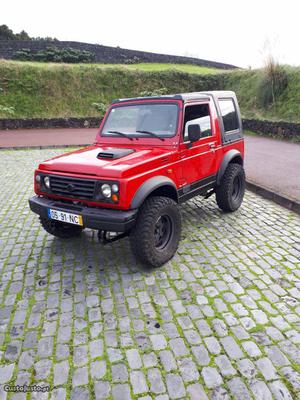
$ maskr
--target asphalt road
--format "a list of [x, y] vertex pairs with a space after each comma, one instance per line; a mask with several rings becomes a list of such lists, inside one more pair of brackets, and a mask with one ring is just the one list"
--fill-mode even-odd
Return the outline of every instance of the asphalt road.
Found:
[[197, 197], [182, 205], [182, 238], [176, 257], [159, 269], [146, 269], [136, 262], [130, 251], [128, 238], [102, 247], [98, 242], [96, 232], [86, 228], [79, 239], [61, 240], [48, 234], [42, 229], [37, 215], [30, 212], [27, 200], [33, 193], [33, 171], [39, 161], [62, 153], [64, 149], [5, 150], [0, 152], [0, 227], [0, 400], [26, 400], [24, 393], [9, 393], [7, 397], [3, 385], [37, 385], [51, 391], [30, 394], [31, 400], [151, 400], [199, 400], [256, 399], [293, 400], [300, 398], [300, 249], [299, 245], [300, 219], [298, 215], [248, 191], [240, 209], [233, 213], [219, 211], [213, 196], [207, 200]]
[[34, 147], [74, 145], [79, 145], [92, 143], [96, 137], [97, 128], [90, 129], [84, 128], [80, 128], [78, 129], [30, 129], [10, 130], [0, 131], [0, 147]]
[[300, 202], [300, 145], [293, 143], [257, 136], [246, 136], [246, 147], [245, 168], [248, 182], [249, 181], [271, 190], [276, 193]]
[[[259, 136], [245, 136], [246, 149], [245, 168], [248, 181], [256, 184], [272, 191], [289, 199], [300, 202], [300, 145]], [[93, 143], [97, 131], [96, 127], [95, 129], [43, 129], [4, 131], [0, 131], [0, 147], [16, 147], [78, 145]]]

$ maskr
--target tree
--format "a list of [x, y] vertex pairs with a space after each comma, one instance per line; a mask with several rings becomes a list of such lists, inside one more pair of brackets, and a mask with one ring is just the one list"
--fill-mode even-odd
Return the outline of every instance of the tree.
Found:
[[32, 40], [32, 39], [23, 29], [21, 32], [15, 35], [16, 37], [16, 39], [21, 40]]
[[9, 29], [7, 25], [0, 25], [0, 40], [15, 40], [15, 35], [11, 29]]
[[49, 41], [57, 41], [57, 39], [55, 38], [47, 37], [43, 38], [41, 37], [34, 38], [29, 36], [27, 32], [23, 30], [19, 33], [14, 33], [8, 26], [3, 24], [4, 25], [0, 25], [0, 40], [24, 40]]

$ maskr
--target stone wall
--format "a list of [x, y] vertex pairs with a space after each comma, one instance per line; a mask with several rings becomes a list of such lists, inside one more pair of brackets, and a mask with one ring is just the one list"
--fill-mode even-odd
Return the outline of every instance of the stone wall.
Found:
[[283, 138], [287, 139], [291, 139], [296, 136], [300, 136], [300, 124], [281, 121], [275, 122], [265, 120], [247, 119], [243, 119], [243, 125], [244, 129], [246, 129], [268, 136]]
[[46, 119], [42, 118], [24, 119], [0, 119], [0, 130], [28, 129], [51, 128], [90, 128], [99, 127], [102, 117], [88, 117], [86, 118], [60, 118]]
[[71, 47], [79, 50], [83, 50], [91, 52], [95, 54], [95, 61], [99, 63], [127, 63], [136, 62], [169, 63], [192, 64], [201, 66], [214, 67], [224, 69], [232, 69], [237, 67], [233, 65], [211, 61], [196, 58], [170, 55], [124, 49], [117, 47], [112, 47], [100, 45], [77, 42], [61, 41], [50, 42], [40, 41], [0, 41], [0, 58], [9, 59], [13, 59], [16, 51], [26, 48], [36, 52], [50, 46], [61, 48]]
[[[0, 130], [27, 129], [52, 128], [90, 128], [99, 127], [102, 117], [87, 117], [85, 118], [62, 118], [46, 119], [42, 118], [24, 119], [0, 119]], [[268, 136], [276, 137], [280, 138], [291, 139], [296, 136], [300, 136], [300, 124], [284, 122], [282, 121], [278, 122], [274, 122], [262, 120], [248, 119], [243, 119], [243, 128]]]

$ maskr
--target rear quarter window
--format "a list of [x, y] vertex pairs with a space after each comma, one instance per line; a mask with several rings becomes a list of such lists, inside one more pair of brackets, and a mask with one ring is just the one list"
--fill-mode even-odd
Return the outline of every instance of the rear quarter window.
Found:
[[219, 105], [223, 122], [225, 132], [227, 132], [234, 131], [239, 129], [239, 123], [237, 113], [233, 99], [229, 98], [227, 99], [219, 99]]

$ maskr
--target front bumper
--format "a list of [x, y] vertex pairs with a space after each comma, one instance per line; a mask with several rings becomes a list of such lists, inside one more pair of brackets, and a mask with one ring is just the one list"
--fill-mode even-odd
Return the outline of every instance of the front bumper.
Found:
[[67, 212], [79, 215], [81, 215], [83, 219], [83, 227], [100, 230], [104, 230], [114, 232], [125, 232], [131, 229], [135, 223], [137, 213], [137, 209], [125, 211], [121, 210], [98, 208], [70, 204], [57, 201], [42, 197], [34, 196], [29, 199], [29, 204], [32, 211], [40, 215], [41, 217], [48, 218], [47, 208], [50, 208], [59, 211]]

